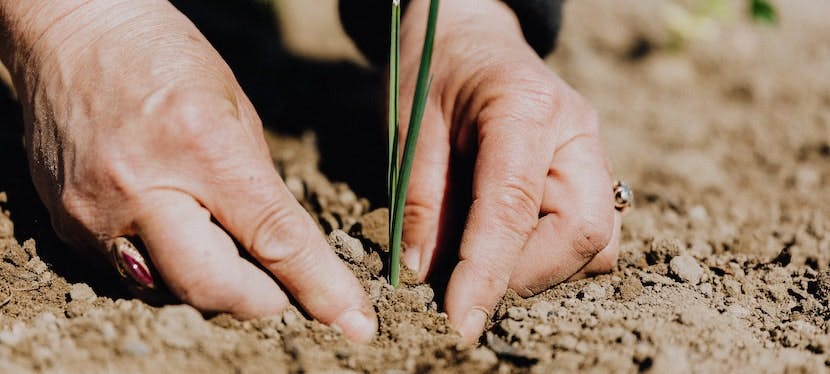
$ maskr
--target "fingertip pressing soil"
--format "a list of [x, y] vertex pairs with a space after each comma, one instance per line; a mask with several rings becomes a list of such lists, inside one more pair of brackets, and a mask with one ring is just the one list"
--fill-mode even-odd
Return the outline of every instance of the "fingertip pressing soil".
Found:
[[[568, 3], [561, 46], [550, 65], [595, 104], [604, 124], [605, 140], [617, 173], [637, 190], [636, 208], [624, 217], [621, 259], [611, 274], [559, 285], [527, 300], [510, 291], [494, 311], [489, 327], [476, 347], [461, 347], [429, 285], [415, 283], [413, 274], [404, 269], [404, 285], [396, 290], [386, 284], [387, 210], [373, 208], [344, 183], [332, 183], [317, 168], [319, 157], [313, 135], [294, 137], [268, 135], [274, 161], [289, 189], [320, 225], [333, 249], [360, 279], [378, 312], [380, 327], [377, 338], [367, 346], [349, 343], [339, 332], [309, 319], [294, 307], [277, 317], [242, 322], [225, 315], [206, 317], [187, 305], [154, 308], [140, 301], [97, 296], [98, 285], [70, 284], [37, 254], [45, 249], [28, 238], [14, 238], [14, 211], [0, 213], [0, 372], [58, 371], [79, 372], [292, 372], [311, 371], [376, 372], [574, 372], [826, 372], [830, 370], [830, 73], [830, 28], [826, 20], [830, 5], [806, 0], [781, 3], [781, 25], [767, 29], [740, 18], [724, 21], [719, 39], [692, 41], [680, 50], [667, 47], [668, 36], [659, 22], [665, 2], [655, 0], [620, 3], [585, 0]], [[0, 208], [17, 197], [0, 193]]]

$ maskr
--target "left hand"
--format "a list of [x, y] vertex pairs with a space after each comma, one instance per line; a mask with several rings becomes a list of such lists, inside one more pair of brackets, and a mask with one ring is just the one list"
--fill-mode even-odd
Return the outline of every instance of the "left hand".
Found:
[[[433, 65], [434, 80], [415, 156], [405, 211], [404, 231], [404, 261], [423, 281], [430, 273], [442, 252], [450, 251], [460, 234], [458, 258], [448, 284], [445, 305], [451, 324], [462, 333], [465, 343], [473, 343], [480, 335], [493, 308], [509, 287], [524, 296], [531, 296], [565, 280], [610, 271], [618, 258], [620, 221], [615, 209], [608, 163], [600, 139], [597, 115], [588, 102], [561, 80], [544, 64], [524, 39], [514, 12], [498, 0], [481, 0], [473, 8], [464, 0], [443, 0], [441, 6]], [[417, 74], [429, 0], [413, 0], [402, 25], [402, 113], [408, 115]], [[462, 224], [447, 224], [466, 216], [463, 233], [451, 231]]]

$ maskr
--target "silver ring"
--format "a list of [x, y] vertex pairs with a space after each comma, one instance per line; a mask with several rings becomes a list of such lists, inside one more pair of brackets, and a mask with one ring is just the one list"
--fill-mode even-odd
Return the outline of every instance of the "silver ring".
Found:
[[113, 258], [113, 262], [115, 266], [122, 278], [130, 280], [136, 284], [141, 289], [154, 289], [156, 286], [152, 273], [144, 257], [132, 242], [124, 237], [117, 237], [109, 241], [108, 247]]
[[615, 208], [618, 212], [623, 212], [625, 211], [633, 206], [634, 196], [633, 191], [630, 186], [621, 180], [614, 181], [613, 188]]

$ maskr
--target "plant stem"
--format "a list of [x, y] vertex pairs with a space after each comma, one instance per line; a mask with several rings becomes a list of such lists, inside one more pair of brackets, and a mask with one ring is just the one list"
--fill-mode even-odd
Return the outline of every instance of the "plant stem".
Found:
[[420, 128], [423, 118], [432, 81], [430, 74], [440, 0], [430, 0], [430, 5], [427, 26], [413, 101], [412, 110], [400, 166], [394, 191], [394, 200], [390, 206], [390, 227], [391, 231], [390, 244], [390, 283], [397, 288], [400, 280], [400, 258], [403, 223], [403, 214], [412, 166]]
[[[388, 219], [391, 224], [394, 214], [394, 199], [396, 194], [398, 174], [399, 150], [399, 96], [400, 87], [399, 83], [400, 69], [400, 29], [401, 15], [400, 0], [395, 0], [393, 3], [391, 25], [389, 78], [388, 137], [388, 168], [387, 181], [389, 213]], [[392, 226], [390, 223], [389, 230], [389, 237], [392, 238]]]

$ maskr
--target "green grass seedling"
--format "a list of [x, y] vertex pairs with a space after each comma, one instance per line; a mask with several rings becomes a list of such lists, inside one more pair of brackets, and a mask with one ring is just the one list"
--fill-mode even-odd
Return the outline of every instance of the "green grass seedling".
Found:
[[403, 224], [403, 214], [414, 155], [431, 85], [430, 74], [440, 0], [430, 0], [428, 19], [410, 118], [402, 155], [399, 155], [399, 136], [400, 60], [400, 37], [401, 9], [400, 0], [393, 0], [390, 52], [389, 83], [388, 154], [388, 168], [387, 183], [389, 210], [389, 243], [390, 247], [389, 282], [397, 288], [400, 282], [400, 261]]

